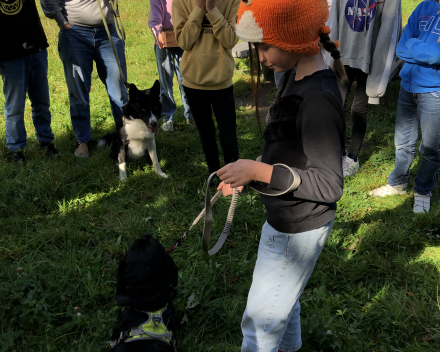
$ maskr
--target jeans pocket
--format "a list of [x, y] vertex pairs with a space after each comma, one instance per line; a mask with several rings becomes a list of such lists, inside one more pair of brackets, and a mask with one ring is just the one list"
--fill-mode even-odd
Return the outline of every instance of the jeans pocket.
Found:
[[274, 232], [270, 231], [264, 231], [262, 234], [262, 241], [265, 245], [269, 247], [273, 245], [274, 241]]

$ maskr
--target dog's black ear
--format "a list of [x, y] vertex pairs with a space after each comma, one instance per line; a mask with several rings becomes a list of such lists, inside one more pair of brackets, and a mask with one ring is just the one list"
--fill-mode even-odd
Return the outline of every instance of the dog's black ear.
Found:
[[158, 80], [156, 80], [153, 85], [150, 89], [150, 95], [152, 95], [159, 96], [160, 94], [160, 84]]
[[136, 100], [137, 96], [139, 95], [139, 91], [136, 86], [132, 83], [130, 83], [129, 90], [129, 99], [132, 100]]

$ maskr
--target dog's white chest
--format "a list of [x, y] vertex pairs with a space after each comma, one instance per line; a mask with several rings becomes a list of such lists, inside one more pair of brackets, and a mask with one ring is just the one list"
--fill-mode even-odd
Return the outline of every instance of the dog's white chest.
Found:
[[134, 159], [138, 159], [144, 156], [149, 142], [149, 139], [154, 138], [154, 135], [143, 121], [139, 119], [134, 120], [126, 121], [125, 127], [125, 131], [127, 135], [127, 140], [129, 141], [127, 153], [130, 158]]

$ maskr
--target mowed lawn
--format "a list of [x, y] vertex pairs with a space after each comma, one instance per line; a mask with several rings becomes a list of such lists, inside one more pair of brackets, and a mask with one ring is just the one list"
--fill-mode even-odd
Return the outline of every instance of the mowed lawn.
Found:
[[[74, 158], [75, 141], [70, 122], [68, 96], [61, 62], [57, 52], [57, 28], [55, 23], [41, 16], [49, 41], [49, 79], [51, 98], [52, 126], [59, 155], [49, 159], [44, 157], [34, 136], [29, 101], [26, 107], [25, 119], [28, 132], [27, 163], [19, 168], [9, 162], [5, 144], [4, 97], [0, 94], [0, 351], [17, 352], [42, 351], [105, 351], [118, 311], [114, 297], [118, 261], [132, 242], [146, 232], [153, 233], [167, 249], [186, 230], [203, 207], [205, 180], [208, 172], [196, 130], [185, 124], [177, 86], [175, 92], [178, 107], [176, 131], [171, 133], [158, 132], [156, 137], [159, 160], [169, 179], [163, 179], [155, 174], [148, 158], [128, 165], [129, 177], [123, 184], [119, 180], [117, 166], [109, 157], [109, 149], [92, 148], [88, 159]], [[440, 351], [439, 273], [440, 265], [440, 199], [438, 189], [433, 193], [431, 214], [415, 216], [412, 212], [412, 190], [407, 195], [382, 199], [368, 196], [368, 191], [385, 184], [394, 164], [394, 125], [400, 81], [392, 81], [380, 105], [370, 107], [365, 147], [360, 155], [361, 169], [355, 176], [346, 180], [343, 198], [339, 202], [335, 225], [301, 299], [303, 351]], [[241, 343], [240, 323], [252, 277], [261, 227], [265, 220], [265, 211], [257, 193], [250, 191], [239, 200], [230, 240], [217, 255], [210, 257], [201, 251], [202, 223], [195, 227], [184, 242], [171, 254], [179, 269], [178, 297], [175, 302], [179, 323], [179, 352], [239, 351]], [[149, 2], [126, 0], [119, 5], [127, 35], [126, 50], [129, 81], [144, 89], [150, 87], [157, 78], [152, 36], [148, 28]], [[262, 142], [252, 112], [237, 104], [238, 137], [241, 157], [255, 159], [261, 152]], [[98, 138], [114, 128], [107, 95], [94, 70], [91, 97], [93, 138]], [[247, 61], [237, 62], [234, 86], [238, 102], [250, 96]], [[216, 237], [223, 227], [230, 199], [221, 199], [214, 209], [214, 232]], [[403, 0], [404, 22], [420, 1]], [[418, 155], [411, 171], [410, 190], [421, 160]], [[274, 94], [273, 89], [265, 99], [266, 104]], [[80, 317], [74, 307], [80, 307]]]

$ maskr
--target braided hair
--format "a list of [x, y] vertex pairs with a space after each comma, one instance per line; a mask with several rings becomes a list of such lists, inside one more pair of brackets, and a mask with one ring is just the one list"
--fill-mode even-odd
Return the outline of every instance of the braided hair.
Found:
[[331, 40], [328, 33], [321, 32], [319, 33], [320, 39], [320, 43], [323, 48], [330, 53], [333, 59], [334, 59], [333, 70], [337, 78], [341, 82], [347, 82], [347, 77], [344, 66], [341, 60], [340, 52], [338, 48], [339, 43]]

